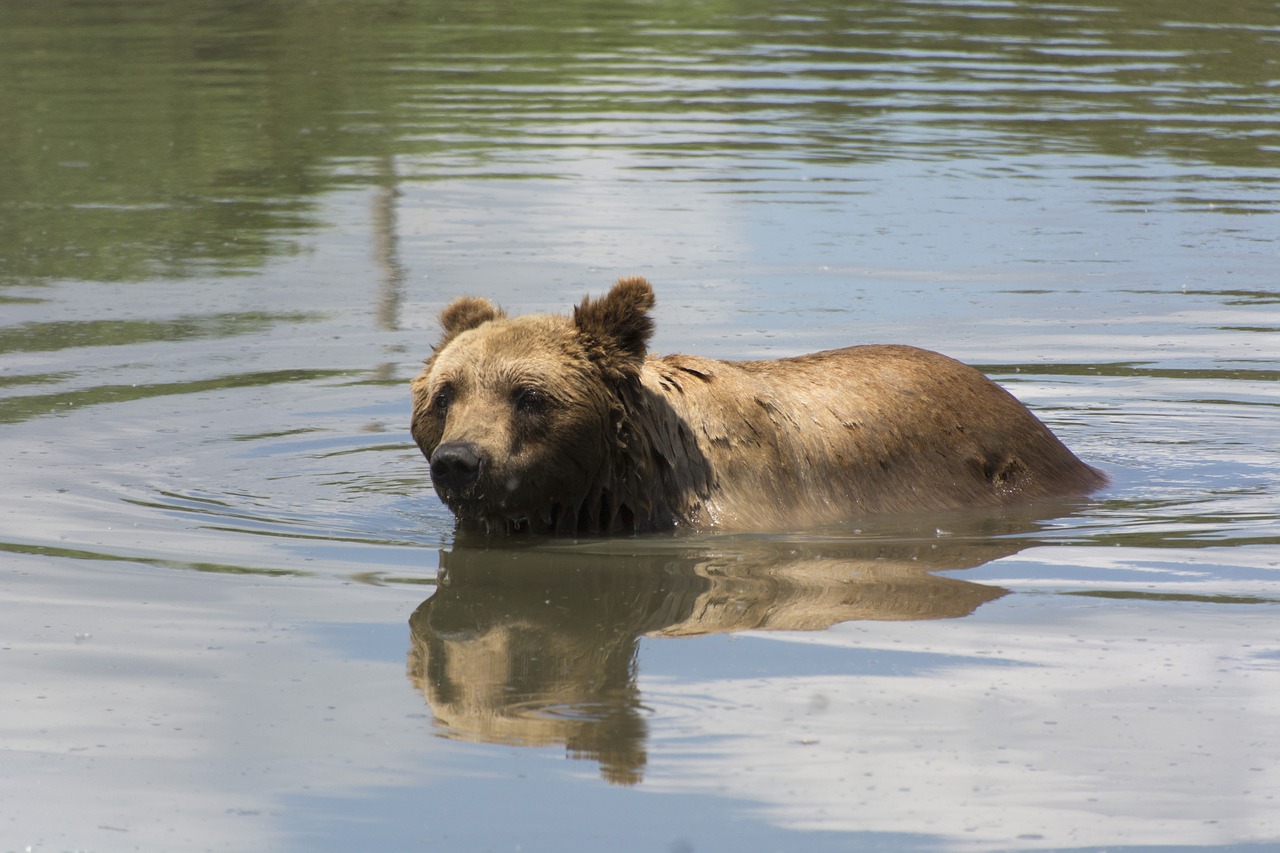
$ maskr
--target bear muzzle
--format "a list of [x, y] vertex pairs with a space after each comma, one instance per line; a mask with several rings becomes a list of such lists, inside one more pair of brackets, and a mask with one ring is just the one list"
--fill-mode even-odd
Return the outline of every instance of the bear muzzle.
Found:
[[444, 494], [460, 495], [475, 483], [479, 476], [483, 459], [482, 452], [478, 446], [469, 442], [455, 441], [440, 444], [432, 453], [430, 459], [430, 468], [433, 485]]

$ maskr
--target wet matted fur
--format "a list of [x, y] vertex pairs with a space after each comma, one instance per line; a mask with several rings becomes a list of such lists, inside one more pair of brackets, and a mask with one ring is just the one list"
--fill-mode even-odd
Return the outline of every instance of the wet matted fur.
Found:
[[490, 533], [526, 532], [570, 534], [643, 531], [677, 527], [776, 530], [807, 527], [877, 514], [1005, 505], [1087, 494], [1105, 484], [1104, 474], [1078, 460], [1023, 404], [980, 372], [940, 354], [906, 346], [857, 346], [779, 360], [721, 361], [686, 355], [648, 356], [654, 291], [642, 277], [620, 279], [604, 297], [583, 299], [570, 316], [538, 314], [511, 318], [485, 298], [461, 297], [440, 313], [443, 336], [413, 384], [412, 437], [431, 464], [433, 486], [464, 528]]

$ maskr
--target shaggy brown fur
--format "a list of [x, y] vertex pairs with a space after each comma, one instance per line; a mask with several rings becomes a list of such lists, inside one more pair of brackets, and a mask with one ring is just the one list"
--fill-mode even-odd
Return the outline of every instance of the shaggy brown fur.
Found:
[[1017, 400], [977, 371], [939, 354], [904, 346], [859, 346], [773, 361], [728, 362], [683, 355], [646, 357], [654, 295], [644, 278], [625, 278], [601, 299], [584, 299], [571, 317], [546, 315], [510, 318], [486, 300], [470, 297], [454, 301], [440, 316], [444, 336], [413, 386], [412, 436], [431, 463], [433, 486], [463, 527], [488, 532], [586, 533], [649, 530], [677, 527], [775, 530], [816, 525], [876, 514], [1001, 505], [1089, 493], [1105, 484], [1105, 475], [1081, 462]]

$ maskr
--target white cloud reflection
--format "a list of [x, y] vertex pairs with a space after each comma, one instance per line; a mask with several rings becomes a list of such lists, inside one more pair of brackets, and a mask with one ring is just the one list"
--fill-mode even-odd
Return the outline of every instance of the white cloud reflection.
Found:
[[[278, 850], [292, 837], [289, 798], [356, 794], [365, 788], [401, 784], [424, 775], [422, 704], [404, 684], [399, 664], [365, 660], [319, 647], [314, 632], [317, 622], [402, 624], [405, 590], [360, 586], [336, 596], [330, 583], [251, 581], [225, 575], [160, 571], [113, 563], [108, 581], [94, 578], [91, 565], [40, 558], [3, 561], [4, 595], [12, 613], [2, 652], [8, 696], [0, 711], [1, 801], [6, 805], [5, 849]], [[449, 746], [432, 741], [433, 755]]]
[[655, 731], [648, 783], [659, 791], [714, 791], [756, 802], [764, 816], [791, 829], [930, 834], [957, 851], [1108, 845], [1211, 845], [1280, 839], [1280, 651], [1273, 605], [1133, 604], [1023, 595], [988, 604], [974, 617], [956, 622], [847, 624], [824, 633], [773, 635], [772, 640], [836, 645], [875, 674], [802, 676], [691, 683], [641, 678], [646, 700], [662, 717], [668, 708], [680, 708], [678, 724]]

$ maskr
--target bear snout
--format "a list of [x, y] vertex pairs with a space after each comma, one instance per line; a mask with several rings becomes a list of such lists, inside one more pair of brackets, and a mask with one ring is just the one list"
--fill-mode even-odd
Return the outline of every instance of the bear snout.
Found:
[[478, 478], [481, 466], [482, 457], [479, 447], [469, 442], [454, 441], [440, 444], [431, 455], [430, 468], [433, 484], [444, 491], [456, 494], [460, 493], [473, 484]]

